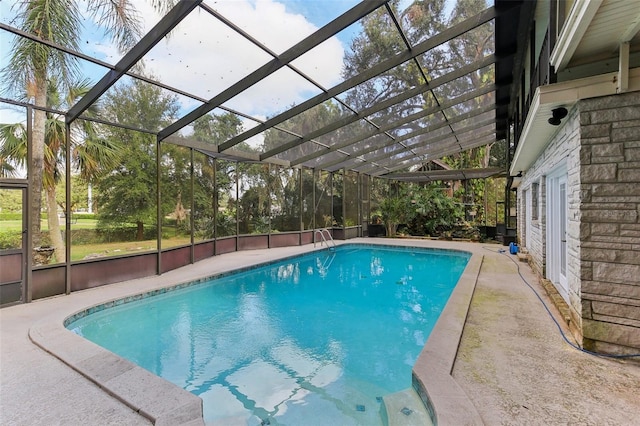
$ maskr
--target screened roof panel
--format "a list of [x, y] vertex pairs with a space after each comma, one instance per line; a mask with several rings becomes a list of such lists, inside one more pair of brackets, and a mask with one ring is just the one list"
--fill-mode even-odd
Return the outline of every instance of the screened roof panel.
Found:
[[236, 25], [249, 35], [267, 46], [277, 54], [283, 52], [359, 3], [357, 0], [342, 1], [332, 0], [326, 0], [322, 2], [286, 2], [288, 3], [266, 1], [246, 2], [235, 0], [217, 0], [204, 2], [212, 9]]
[[380, 126], [385, 128], [391, 126], [395, 127], [394, 123], [404, 119], [424, 112], [427, 105], [435, 105], [436, 101], [433, 97], [431, 93], [427, 91], [401, 101], [379, 111], [367, 117], [368, 118]]
[[375, 162], [387, 159], [391, 157], [392, 155], [400, 153], [405, 152], [405, 147], [397, 143], [393, 143], [388, 145], [384, 145], [379, 148], [360, 155], [359, 156], [363, 159], [369, 162]]
[[363, 143], [361, 141], [367, 138], [368, 134], [376, 130], [376, 128], [370, 123], [364, 120], [358, 120], [354, 122], [334, 131], [321, 136], [315, 139], [330, 146], [340, 145], [342, 149], [342, 143], [347, 141], [358, 140], [358, 144]]
[[[259, 122], [228, 110], [217, 108], [192, 123], [182, 134], [191, 136], [196, 139], [216, 146], [242, 131], [250, 129], [259, 125]], [[250, 138], [235, 146], [236, 150], [247, 146], [257, 151], [258, 149], [262, 147], [263, 135], [259, 135], [255, 137]]]
[[495, 119], [495, 112], [496, 111], [492, 110], [475, 116], [473, 116], [459, 122], [453, 123], [452, 127], [455, 132], [457, 132], [469, 127], [478, 126], [482, 123], [490, 121]]
[[279, 127], [273, 127], [261, 133], [257, 136], [263, 140], [263, 146], [259, 150], [260, 153], [267, 151], [280, 146], [283, 142], [291, 140], [292, 136], [291, 132], [286, 130]]
[[401, 94], [405, 91], [415, 86], [411, 82], [399, 79], [398, 77], [403, 69], [402, 64], [392, 69], [368, 80], [339, 95], [338, 98], [350, 106], [357, 109], [363, 109], [385, 101]]
[[[100, 11], [109, 11], [109, 7], [97, 8], [93, 12], [89, 10], [87, 2], [79, 1], [65, 4], [65, 8], [71, 13], [70, 7], [77, 7], [76, 11], [79, 17], [82, 30], [78, 38], [76, 46], [65, 42], [64, 47], [74, 50], [111, 65], [116, 64], [126, 53], [129, 48], [135, 43], [136, 39], [142, 36], [162, 18], [162, 12], [157, 12], [150, 6], [143, 3], [135, 6], [130, 17], [135, 24], [130, 41], [123, 49], [118, 49], [118, 43], [107, 34], [101, 23], [104, 18]], [[0, 23], [19, 29], [33, 36], [38, 36], [39, 31], [34, 31], [34, 28], [21, 26], [18, 14], [21, 1], [1, 1], [0, 6]], [[8, 33], [0, 30], [0, 38], [3, 56], [11, 50], [5, 48], [10, 45], [11, 37]], [[63, 39], [50, 40], [59, 45]], [[125, 34], [118, 34], [120, 39], [124, 39]]]
[[420, 134], [415, 135], [413, 134], [409, 137], [404, 139], [404, 143], [409, 147], [415, 148], [415, 146], [422, 146], [436, 142], [436, 143], [446, 137], [453, 136], [453, 133], [447, 122], [442, 122], [437, 127], [429, 130], [431, 131]]
[[415, 159], [417, 154], [412, 151], [402, 151], [395, 154], [393, 154], [388, 157], [389, 158], [376, 160], [377, 163], [383, 166], [391, 166], [406, 159]]
[[[201, 104], [193, 99], [162, 88], [149, 82], [125, 75], [114, 85], [109, 88], [83, 115], [90, 114], [96, 118], [116, 124], [127, 126], [154, 133], [178, 119], [179, 108], [184, 107], [194, 108]], [[147, 107], [153, 100], [153, 108]], [[133, 92], [137, 96], [132, 96]]]
[[[291, 62], [291, 65], [325, 88], [329, 88], [344, 82], [348, 78], [352, 76], [344, 69], [343, 62], [345, 55], [350, 55], [350, 46], [354, 43], [354, 39], [360, 36], [362, 29], [360, 22], [356, 22], [302, 55], [298, 58]], [[324, 59], [318, 62], [318, 58]]]
[[[354, 144], [358, 146], [366, 144], [365, 140], [369, 137], [370, 134], [375, 134], [377, 131], [375, 127], [368, 122], [363, 120], [359, 120], [336, 130], [322, 135], [313, 140], [331, 148], [331, 150], [341, 150], [347, 152], [345, 149]], [[303, 161], [308, 160], [305, 157]]]
[[[159, 13], [143, 2], [135, 2], [142, 30], [137, 42], [120, 53], [102, 27], [101, 20], [81, 9], [83, 26], [80, 43], [67, 45], [45, 42], [64, 56], [80, 58], [80, 74], [89, 77], [94, 89], [70, 107], [65, 120], [70, 123], [87, 113], [88, 108], [107, 105], [128, 88], [129, 99], [119, 99], [123, 105], [139, 98], [130, 95], [154, 92], [170, 106], [155, 117], [143, 107], [138, 114], [104, 110], [97, 115], [100, 119], [156, 133], [160, 141], [166, 140], [188, 146], [200, 144], [203, 151], [221, 158], [245, 158], [234, 153], [243, 150], [253, 159], [333, 169], [337, 166], [386, 174], [395, 162], [411, 162], [404, 157], [439, 154], [458, 145], [459, 150], [467, 147], [464, 133], [456, 137], [452, 132], [493, 132], [495, 138], [503, 121], [478, 128], [495, 113], [485, 107], [495, 101], [494, 62], [503, 60], [494, 56], [494, 18], [501, 13], [498, 9], [475, 10], [466, 1], [460, 10], [452, 2], [403, 2], [330, 0], [318, 2], [288, 0], [252, 1], [232, 0], [182, 0], [172, 8]], [[4, 49], [7, 38], [22, 37], [15, 15], [3, 13], [11, 8], [0, 4], [0, 41]], [[32, 33], [23, 38], [40, 42]]]
[[422, 70], [427, 78], [427, 81], [430, 81], [441, 76], [453, 71], [454, 67], [448, 62], [449, 53], [446, 45], [435, 46], [434, 48], [419, 56], [416, 59]]
[[341, 108], [332, 100], [328, 100], [309, 109], [279, 124], [279, 126], [288, 129], [301, 136], [306, 136], [311, 133], [330, 125], [335, 122], [347, 117], [351, 117], [358, 118], [351, 111]]
[[415, 135], [430, 133], [434, 130], [439, 128], [445, 124], [445, 118], [442, 113], [438, 112], [401, 125], [401, 126], [389, 130], [388, 133], [400, 140], [409, 140]]
[[343, 148], [343, 151], [353, 155], [361, 155], [363, 154], [387, 145], [394, 141], [388, 136], [384, 134], [378, 134], [368, 138], [356, 144], [352, 144], [347, 146]]
[[439, 100], [444, 100], [459, 96], [488, 86], [493, 84], [494, 66], [490, 65], [471, 73], [466, 74], [463, 76], [451, 81], [438, 86], [433, 89]]
[[338, 152], [332, 151], [334, 152], [327, 151], [327, 153], [318, 157], [312, 159], [304, 162], [302, 165], [314, 168], [319, 167], [325, 169], [324, 167], [321, 167], [321, 165], [326, 164], [330, 164], [337, 161], [339, 162], [346, 158], [350, 158], [346, 155]]
[[495, 51], [494, 26], [494, 21], [492, 20], [474, 28], [470, 29], [460, 36], [452, 38], [447, 44], [453, 55], [459, 58], [460, 62], [464, 62], [473, 57], [480, 54], [484, 55]]
[[212, 98], [230, 85], [235, 83], [272, 59], [270, 55], [225, 24], [209, 14], [201, 10], [189, 15], [143, 57], [145, 72], [163, 83], [206, 99]]
[[317, 154], [327, 151], [327, 148], [311, 142], [307, 142], [300, 145], [298, 145], [281, 153], [274, 155], [274, 158], [285, 160], [290, 162], [308, 155]]
[[359, 157], [346, 157], [340, 162], [335, 162], [327, 168], [333, 171], [337, 170], [344, 169], [350, 170], [354, 172], [358, 172], [360, 168], [364, 168], [371, 165]]
[[449, 40], [445, 41], [424, 54], [417, 57], [418, 62], [430, 79], [432, 79], [452, 71], [457, 68], [479, 59], [483, 56], [494, 51], [493, 44], [493, 40], [491, 36], [493, 25], [491, 21], [476, 28], [473, 28]]
[[476, 110], [480, 108], [484, 108], [490, 105], [496, 105], [493, 101], [494, 96], [493, 92], [479, 96], [475, 97], [463, 102], [456, 104], [445, 110], [445, 114], [448, 116], [452, 116], [471, 113]]
[[352, 77], [376, 65], [385, 60], [393, 57], [407, 49], [401, 35], [396, 28], [391, 17], [385, 7], [381, 6], [376, 10], [361, 19], [355, 24], [354, 29], [360, 30], [352, 36], [351, 41], [347, 43], [346, 59], [343, 71], [345, 77]]
[[319, 93], [320, 89], [313, 85], [290, 69], [285, 67], [280, 69], [269, 75], [223, 104], [224, 106], [238, 110], [256, 116], [267, 117], [273, 111], [282, 111]]

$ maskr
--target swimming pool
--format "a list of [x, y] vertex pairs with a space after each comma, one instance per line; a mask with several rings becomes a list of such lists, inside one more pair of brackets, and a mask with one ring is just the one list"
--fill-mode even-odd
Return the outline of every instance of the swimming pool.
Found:
[[250, 424], [313, 424], [313, 420], [335, 424], [380, 424], [379, 399], [383, 395], [410, 387], [412, 366], [469, 258], [466, 252], [396, 248], [364, 245], [344, 245], [333, 251], [325, 250], [218, 278], [212, 281], [93, 313], [68, 325], [69, 329], [158, 375], [200, 396], [204, 402], [205, 421], [244, 421]]

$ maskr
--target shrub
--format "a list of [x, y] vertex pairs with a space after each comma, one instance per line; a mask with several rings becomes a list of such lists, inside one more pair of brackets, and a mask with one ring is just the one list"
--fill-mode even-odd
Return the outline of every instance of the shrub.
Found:
[[7, 220], [21, 220], [22, 218], [22, 213], [20, 212], [7, 212], [3, 213], [0, 213], [0, 221]]
[[80, 245], [85, 244], [94, 244], [102, 242], [101, 238], [98, 233], [96, 229], [79, 229], [73, 230], [72, 228], [71, 240], [73, 245], [78, 244]]
[[73, 213], [73, 217], [77, 219], [94, 220], [98, 219], [97, 218], [96, 214], [90, 213]]
[[8, 231], [0, 232], [0, 249], [6, 250], [9, 249], [21, 249], [21, 230], [16, 230], [14, 231]]
[[[100, 238], [101, 242], [121, 242], [136, 241], [137, 227], [129, 225], [120, 225], [122, 226], [104, 227], [96, 229], [96, 233]], [[148, 240], [156, 238], [156, 226], [146, 226], [144, 229], [143, 239]]]

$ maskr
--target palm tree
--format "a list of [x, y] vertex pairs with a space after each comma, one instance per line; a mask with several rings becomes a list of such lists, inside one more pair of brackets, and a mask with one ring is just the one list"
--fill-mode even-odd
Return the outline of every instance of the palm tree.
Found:
[[[5, 90], [19, 99], [31, 102], [36, 106], [33, 121], [32, 144], [32, 171], [29, 176], [31, 189], [30, 211], [33, 227], [31, 231], [34, 247], [40, 244], [40, 214], [42, 202], [43, 175], [45, 167], [45, 154], [47, 119], [45, 112], [37, 107], [46, 107], [49, 81], [55, 80], [62, 85], [58, 88], [57, 93], [67, 93], [78, 73], [78, 61], [75, 57], [26, 38], [17, 36], [13, 42], [9, 64], [2, 71], [0, 78], [4, 84]], [[129, 0], [110, 1], [98, 0], [22, 0], [15, 4], [19, 29], [43, 39], [78, 51], [81, 29], [83, 25], [80, 9], [81, 4], [85, 8], [98, 25], [103, 26], [106, 34], [110, 36], [121, 50], [126, 50], [134, 45], [142, 31], [139, 15]], [[157, 8], [168, 5], [170, 1], [152, 0], [153, 6]], [[49, 216], [54, 216], [54, 210]]]
[[[42, 179], [48, 213], [47, 220], [50, 240], [55, 252], [56, 261], [61, 262], [65, 260], [65, 252], [57, 212], [56, 185], [64, 174], [66, 143], [64, 117], [46, 111], [43, 171]], [[71, 163], [74, 169], [85, 182], [92, 182], [117, 164], [120, 147], [112, 140], [100, 137], [94, 124], [84, 120], [79, 122], [80, 126], [74, 128], [71, 134]], [[2, 144], [0, 151], [0, 158], [11, 160], [6, 164], [10, 167], [23, 166], [26, 162], [27, 140], [27, 132], [23, 123], [0, 125], [0, 140]], [[58, 111], [67, 105], [71, 105], [89, 91], [92, 85], [88, 80], [83, 80], [71, 85], [66, 96], [62, 98], [57, 91], [59, 86], [53, 77], [48, 86], [46, 108]], [[87, 111], [87, 115], [96, 115], [98, 106], [94, 105]]]

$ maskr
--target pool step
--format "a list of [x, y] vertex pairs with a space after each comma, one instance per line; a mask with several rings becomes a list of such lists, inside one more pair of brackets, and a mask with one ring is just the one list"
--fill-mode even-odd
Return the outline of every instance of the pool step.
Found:
[[412, 387], [403, 391], [397, 392], [383, 397], [383, 403], [381, 409], [381, 414], [383, 418], [383, 423], [388, 426], [413, 426], [418, 425], [433, 426], [431, 419], [422, 401], [417, 393]]

